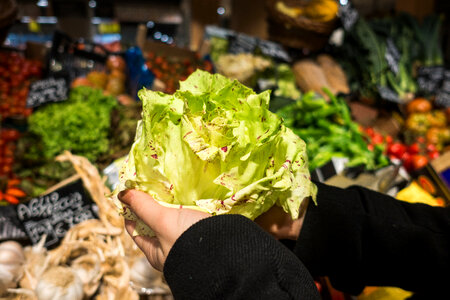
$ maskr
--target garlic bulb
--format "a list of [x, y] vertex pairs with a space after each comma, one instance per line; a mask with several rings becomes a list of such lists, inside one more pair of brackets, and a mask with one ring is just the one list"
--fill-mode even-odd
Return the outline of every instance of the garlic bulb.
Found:
[[158, 283], [162, 280], [162, 273], [152, 267], [151, 265], [145, 257], [141, 257], [136, 260], [132, 266], [130, 273], [130, 280], [136, 285], [140, 287], [147, 288], [152, 286]]
[[100, 259], [97, 254], [86, 254], [75, 259], [71, 264], [71, 268], [76, 272], [78, 276], [81, 280], [83, 284], [83, 290], [87, 297], [91, 296], [95, 293], [98, 288], [100, 284], [102, 275], [100, 263]]
[[38, 282], [35, 290], [38, 300], [48, 300], [52, 299], [67, 300], [82, 300], [84, 295], [83, 290], [83, 283], [74, 270], [68, 267], [56, 266], [46, 270]]
[[8, 241], [0, 244], [0, 295], [4, 294], [8, 288], [14, 288], [22, 275], [22, 266], [25, 260], [25, 258], [22, 246], [16, 242], [12, 241]]

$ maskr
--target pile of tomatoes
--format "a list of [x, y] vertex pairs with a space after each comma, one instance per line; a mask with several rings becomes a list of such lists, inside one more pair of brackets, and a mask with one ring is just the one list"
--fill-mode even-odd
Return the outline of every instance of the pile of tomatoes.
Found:
[[31, 109], [26, 107], [26, 101], [31, 80], [40, 77], [42, 72], [42, 64], [38, 61], [25, 59], [24, 56], [16, 52], [0, 52], [0, 117], [5, 118], [12, 116], [21, 116], [28, 117], [31, 113]]
[[405, 168], [409, 172], [420, 169], [426, 166], [429, 161], [439, 157], [440, 153], [434, 144], [430, 143], [423, 137], [418, 137], [412, 144], [406, 144], [399, 141], [395, 141], [390, 135], [383, 135], [376, 131], [371, 127], [366, 127], [368, 128], [362, 129], [368, 142], [368, 147], [371, 151], [377, 146], [383, 147], [384, 153], [392, 160], [400, 160]]
[[12, 167], [14, 163], [14, 155], [16, 148], [16, 143], [20, 136], [19, 130], [7, 128], [2, 128], [0, 131], [0, 176], [12, 177]]
[[164, 92], [171, 94], [175, 92], [178, 87], [179, 82], [184, 80], [197, 69], [201, 69], [210, 72], [214, 71], [211, 61], [201, 59], [197, 56], [194, 60], [186, 59], [182, 60], [174, 58], [168, 59], [164, 56], [159, 56], [152, 52], [147, 52], [145, 55], [147, 67], [152, 71], [155, 76], [165, 84]]

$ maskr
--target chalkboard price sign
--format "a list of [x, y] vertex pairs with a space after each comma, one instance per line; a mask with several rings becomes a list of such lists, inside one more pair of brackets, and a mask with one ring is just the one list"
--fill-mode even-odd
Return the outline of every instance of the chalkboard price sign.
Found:
[[43, 104], [53, 102], [58, 102], [66, 100], [68, 95], [68, 86], [67, 82], [65, 78], [55, 78], [51, 77], [46, 79], [33, 82], [30, 86], [29, 93], [27, 99], [27, 107], [37, 107]]
[[6, 240], [12, 240], [19, 241], [27, 243], [29, 239], [28, 238], [22, 225], [20, 221], [18, 220], [16, 211], [15, 206], [11, 205], [7, 206], [0, 206], [0, 242]]
[[441, 85], [444, 78], [444, 72], [445, 70], [443, 66], [427, 66], [425, 67], [421, 67], [418, 69], [417, 82], [420, 90], [430, 93], [435, 93], [436, 91]]
[[399, 68], [400, 54], [396, 46], [391, 38], [386, 39], [386, 47], [385, 58], [390, 69], [396, 74], [399, 72]]
[[262, 53], [263, 54], [267, 56], [287, 62], [291, 62], [292, 60], [290, 56], [283, 47], [279, 44], [271, 41], [263, 40], [259, 40], [258, 42], [258, 46]]
[[377, 88], [380, 95], [382, 99], [397, 103], [402, 103], [397, 93], [396, 93], [391, 89], [387, 87], [382, 86], [378, 86]]
[[450, 107], [450, 70], [446, 70], [444, 73], [443, 80], [441, 87], [436, 96], [435, 103], [440, 106], [445, 107]]
[[81, 180], [79, 180], [55, 191], [37, 198], [33, 198], [29, 202], [17, 205], [16, 210], [18, 219], [22, 224], [32, 244], [39, 242], [45, 233], [47, 236], [45, 246], [49, 248], [57, 246], [68, 230], [75, 225], [89, 219], [96, 218], [98, 209], [85, 192]]
[[359, 14], [358, 12], [352, 5], [348, 0], [342, 0], [341, 2], [340, 0], [339, 16], [341, 20], [341, 22], [343, 26], [346, 31], [350, 31], [359, 18]]
[[235, 54], [244, 53], [253, 53], [257, 45], [257, 39], [254, 37], [243, 34], [238, 34], [235, 36], [230, 36], [229, 38], [230, 42], [229, 47], [229, 53]]

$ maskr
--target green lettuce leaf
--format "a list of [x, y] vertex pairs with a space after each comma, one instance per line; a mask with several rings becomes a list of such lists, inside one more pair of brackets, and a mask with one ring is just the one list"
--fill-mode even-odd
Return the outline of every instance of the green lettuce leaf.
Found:
[[151, 235], [151, 231], [129, 210], [123, 208], [116, 197], [119, 192], [127, 188], [134, 188], [148, 193], [161, 204], [174, 207], [185, 207], [201, 210], [215, 215], [229, 213], [242, 215], [254, 219], [275, 205], [279, 205], [295, 219], [298, 218], [300, 205], [304, 198], [312, 196], [315, 202], [316, 186], [310, 181], [305, 143], [289, 129], [283, 125], [283, 120], [268, 110], [270, 95], [270, 90], [257, 94], [237, 81], [232, 81], [219, 74], [214, 75], [198, 70], [180, 84], [180, 89], [171, 95], [144, 89], [137, 94], [143, 103], [142, 121], [138, 123], [135, 141], [119, 175], [120, 183], [114, 194], [116, 203], [126, 218], [137, 221], [135, 235]]

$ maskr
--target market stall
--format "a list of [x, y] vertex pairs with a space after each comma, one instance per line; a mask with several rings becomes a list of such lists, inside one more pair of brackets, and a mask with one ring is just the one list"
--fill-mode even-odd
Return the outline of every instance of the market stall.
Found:
[[[285, 189], [303, 197], [315, 197], [313, 181], [341, 187], [357, 184], [404, 201], [444, 207], [450, 205], [450, 71], [442, 40], [444, 24], [441, 14], [431, 14], [421, 19], [406, 12], [372, 17], [360, 15], [351, 1], [315, 0], [308, 1], [285, 1], [265, 2], [267, 33], [257, 36], [227, 22], [229, 5], [215, 7], [221, 22], [198, 27], [203, 21], [192, 15], [196, 39], [200, 27], [203, 35], [198, 47], [187, 48], [181, 28], [168, 38], [174, 27], [155, 26], [153, 20], [138, 21], [132, 29], [135, 36], [133, 44], [115, 39], [118, 32], [129, 30], [130, 22], [96, 20], [97, 37], [78, 38], [55, 29], [50, 42], [14, 44], [18, 29], [13, 27], [18, 8], [11, 6], [6, 14], [0, 13], [0, 41], [4, 32], [14, 30], [0, 50], [0, 299], [57, 299], [67, 290], [66, 299], [173, 299], [162, 273], [152, 268], [124, 229], [124, 216], [131, 218], [114, 200], [121, 189], [135, 187], [147, 192], [168, 205], [196, 207], [213, 214], [238, 213], [253, 219], [268, 209], [250, 205], [262, 199], [272, 205], [276, 203], [293, 216], [298, 216], [298, 209], [293, 208]], [[358, 299], [369, 300], [383, 293], [393, 299], [404, 299], [409, 292], [385, 288], [366, 288]], [[343, 299], [346, 295], [334, 289], [327, 278], [314, 278], [323, 299]], [[169, 20], [178, 20], [179, 9], [165, 9]], [[136, 177], [157, 178], [158, 184], [140, 182]], [[40, 22], [28, 20], [32, 30]], [[188, 195], [201, 198], [183, 202]], [[190, 168], [200, 172], [196, 177]], [[181, 12], [187, 4], [179, 4]]]

